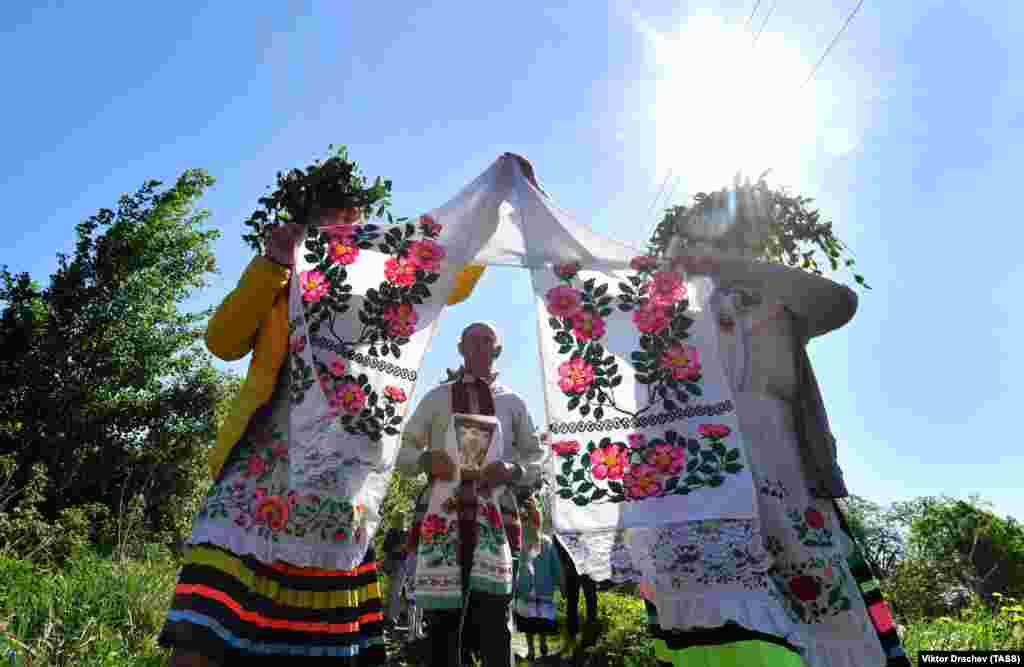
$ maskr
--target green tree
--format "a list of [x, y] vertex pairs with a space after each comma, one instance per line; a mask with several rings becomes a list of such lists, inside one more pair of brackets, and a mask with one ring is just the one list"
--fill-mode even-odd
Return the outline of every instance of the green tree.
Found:
[[43, 472], [49, 484], [36, 504], [43, 518], [55, 521], [65, 509], [99, 504], [117, 518], [135, 502], [146, 529], [170, 537], [184, 529], [180, 514], [195, 498], [198, 483], [206, 476], [201, 460], [215, 433], [218, 409], [232, 388], [232, 380], [212, 366], [211, 358], [201, 347], [203, 321], [210, 313], [183, 313], [178, 308], [216, 270], [211, 244], [219, 232], [200, 229], [209, 214], [195, 205], [214, 180], [201, 170], [187, 170], [168, 188], [153, 180], [120, 199], [116, 210], [104, 209], [76, 226], [77, 243], [73, 257], [58, 253], [58, 267], [45, 290], [26, 273], [15, 276], [4, 266], [0, 274], [0, 454], [13, 456], [18, 465], [10, 477], [11, 488], [26, 487]]
[[984, 600], [991, 601], [994, 592], [1017, 595], [1024, 593], [1024, 526], [1013, 518], [998, 516], [989, 509], [990, 504], [975, 495], [966, 500], [945, 497], [924, 497], [901, 503], [894, 503], [892, 517], [908, 529], [907, 556], [921, 562], [934, 563], [938, 569], [950, 570], [956, 583], [972, 591]]
[[855, 539], [862, 550], [866, 561], [880, 579], [886, 579], [891, 576], [904, 553], [904, 542], [902, 534], [892, 519], [889, 512], [876, 503], [860, 496], [852, 495], [839, 501]]

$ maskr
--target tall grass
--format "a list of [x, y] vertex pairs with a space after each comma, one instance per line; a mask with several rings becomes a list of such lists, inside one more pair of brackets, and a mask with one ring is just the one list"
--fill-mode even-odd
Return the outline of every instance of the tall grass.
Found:
[[0, 648], [3, 654], [0, 665], [23, 665], [35, 667], [118, 667], [126, 665], [154, 666], [166, 664], [166, 654], [155, 642], [171, 597], [176, 575], [176, 564], [167, 554], [154, 549], [135, 560], [106, 558], [89, 551], [82, 552], [58, 571], [39, 570], [28, 562], [6, 558], [0, 559]]
[[[92, 551], [83, 551], [59, 569], [42, 569], [22, 560], [0, 556], [0, 667], [26, 666], [37, 667], [156, 667], [166, 664], [167, 653], [155, 644], [175, 583], [177, 563], [168, 553], [157, 549], [148, 549], [134, 559], [102, 556]], [[903, 629], [904, 646], [913, 660], [921, 649], [991, 649], [1024, 650], [1024, 606], [1009, 598], [1000, 598], [994, 611], [977, 601], [956, 617], [928, 619], [908, 623]], [[642, 600], [632, 595], [608, 591], [599, 594], [600, 619], [595, 645], [576, 650], [583, 664], [599, 667], [654, 667], [654, 645], [645, 632], [646, 616]], [[553, 650], [569, 647], [557, 640], [550, 643]], [[396, 664], [414, 664], [396, 656]], [[558, 615], [564, 621], [564, 601]]]

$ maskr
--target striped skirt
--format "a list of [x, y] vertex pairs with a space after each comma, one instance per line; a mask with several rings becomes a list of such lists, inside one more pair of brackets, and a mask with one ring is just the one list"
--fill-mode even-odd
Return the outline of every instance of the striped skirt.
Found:
[[192, 547], [182, 567], [167, 620], [159, 638], [160, 645], [184, 653], [199, 653], [222, 665], [271, 663], [286, 658], [292, 663], [358, 667], [386, 664], [382, 604], [372, 548], [364, 564], [353, 570], [329, 570], [294, 566], [281, 563], [268, 564], [209, 545]]

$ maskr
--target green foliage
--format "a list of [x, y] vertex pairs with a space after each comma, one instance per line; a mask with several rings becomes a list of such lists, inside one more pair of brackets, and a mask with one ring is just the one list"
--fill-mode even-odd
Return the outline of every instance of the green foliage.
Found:
[[900, 521], [908, 530], [907, 550], [909, 558], [934, 563], [941, 569], [950, 569], [956, 583], [973, 591], [982, 599], [990, 603], [995, 592], [1018, 596], [1024, 595], [1024, 525], [1010, 517], [999, 517], [985, 507], [986, 503], [976, 496], [966, 501], [942, 496], [918, 498], [907, 502], [894, 504], [893, 518]]
[[252, 214], [244, 224], [253, 230], [242, 238], [258, 253], [262, 253], [265, 234], [272, 227], [289, 222], [308, 224], [319, 219], [321, 212], [330, 209], [359, 208], [366, 217], [385, 215], [390, 205], [392, 182], [378, 177], [371, 184], [359, 172], [358, 165], [349, 159], [344, 145], [337, 148], [328, 146], [328, 158], [323, 161], [316, 160], [305, 169], [293, 169], [285, 173], [277, 172], [277, 189], [270, 194], [259, 199], [260, 208]]
[[[710, 193], [697, 193], [691, 206], [680, 205], [668, 208], [649, 242], [649, 254], [664, 256], [674, 240], [684, 249], [707, 241], [713, 248], [722, 252], [739, 250], [752, 253], [754, 257], [822, 275], [822, 256], [833, 272], [838, 270], [841, 263], [852, 272], [855, 282], [865, 288], [870, 289], [863, 276], [853, 271], [855, 262], [848, 248], [834, 235], [831, 221], [823, 220], [819, 210], [809, 208], [814, 199], [790, 194], [785, 188], [775, 189], [768, 187], [764, 172], [753, 185], [749, 180], [742, 184], [737, 174], [733, 187]], [[724, 214], [729, 226], [717, 238], [707, 239], [698, 230], [704, 229], [711, 217], [720, 217]]]
[[103, 558], [87, 550], [75, 556], [60, 570], [42, 570], [26, 561], [0, 558], [0, 651], [13, 649], [17, 664], [77, 667], [166, 664], [167, 653], [156, 645], [155, 640], [164, 620], [167, 604], [171, 597], [176, 575], [176, 563], [159, 549], [151, 548], [137, 561]]
[[389, 486], [381, 506], [381, 523], [374, 540], [375, 550], [379, 560], [383, 560], [386, 555], [383, 551], [383, 541], [389, 528], [411, 528], [416, 499], [426, 486], [426, 475], [407, 476], [395, 470], [390, 481]]
[[[188, 170], [168, 189], [155, 180], [147, 182], [136, 192], [122, 197], [116, 210], [104, 209], [76, 226], [77, 242], [73, 257], [58, 254], [59, 265], [45, 290], [26, 272], [15, 277], [4, 267], [0, 274], [0, 388], [0, 452], [18, 463], [5, 482], [16, 495], [0, 506], [7, 522], [19, 521], [19, 533], [0, 532], [0, 544], [29, 535], [25, 531], [101, 520], [104, 513], [116, 522], [132, 515], [129, 508], [142, 502], [140, 527], [171, 542], [183, 533], [182, 508], [194, 503], [198, 483], [206, 476], [202, 461], [215, 432], [216, 410], [230, 383], [200, 346], [206, 313], [181, 313], [178, 308], [216, 268], [211, 245], [219, 233], [199, 228], [209, 214], [194, 205], [214, 180], [200, 170]], [[108, 526], [105, 534], [127, 542], [124, 526]], [[85, 519], [65, 513], [77, 507]]]
[[1024, 609], [1015, 599], [996, 596], [1001, 599], [996, 611], [975, 597], [970, 606], [955, 618], [947, 616], [924, 620], [906, 626], [901, 634], [905, 651], [915, 658], [920, 650], [1024, 650]]
[[905, 550], [903, 537], [889, 512], [876, 503], [860, 496], [852, 495], [838, 501], [849, 524], [854, 537], [861, 549], [868, 564], [881, 580], [888, 579], [893, 573]]

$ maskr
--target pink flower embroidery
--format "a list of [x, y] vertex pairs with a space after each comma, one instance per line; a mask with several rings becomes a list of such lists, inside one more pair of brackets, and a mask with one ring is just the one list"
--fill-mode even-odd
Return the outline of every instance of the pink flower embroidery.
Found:
[[328, 257], [334, 264], [350, 265], [356, 262], [359, 254], [359, 249], [352, 241], [344, 242], [337, 240], [333, 240], [329, 243], [328, 250]]
[[669, 474], [676, 474], [685, 466], [685, 450], [679, 447], [675, 447], [667, 443], [658, 445], [648, 451], [646, 457], [647, 463], [653, 466], [662, 473]]
[[789, 587], [792, 593], [800, 600], [807, 602], [817, 599], [821, 592], [821, 587], [817, 580], [813, 577], [808, 575], [800, 575], [790, 579], [789, 583]]
[[443, 534], [447, 532], [447, 523], [444, 518], [436, 514], [431, 514], [423, 519], [421, 526], [421, 535], [424, 540], [431, 541], [435, 535]]
[[573, 455], [579, 452], [581, 447], [580, 443], [575, 440], [564, 440], [556, 442], [551, 445], [553, 451], [558, 455], [562, 456], [569, 455]]
[[429, 239], [425, 239], [411, 243], [408, 252], [408, 259], [415, 267], [428, 272], [435, 272], [440, 270], [440, 263], [445, 258], [446, 253], [443, 247], [435, 241]]
[[263, 457], [257, 454], [253, 454], [248, 459], [246, 463], [246, 470], [243, 476], [249, 478], [258, 478], [263, 476], [267, 470], [266, 462]]
[[335, 532], [333, 537], [336, 542], [342, 541], [346, 540], [347, 536], [347, 532], [343, 530], [339, 530]]
[[638, 330], [643, 333], [656, 334], [660, 333], [667, 328], [670, 322], [664, 308], [657, 305], [652, 302], [648, 302], [633, 312], [632, 318]]
[[385, 264], [385, 277], [391, 283], [400, 287], [408, 287], [414, 285], [416, 278], [416, 265], [405, 259], [389, 258]]
[[298, 354], [305, 350], [306, 340], [304, 336], [298, 335], [292, 337], [289, 342], [290, 353]]
[[303, 272], [300, 277], [304, 301], [308, 303], [317, 303], [328, 290], [329, 286], [325, 276], [320, 271], [309, 271]]
[[622, 479], [629, 471], [629, 464], [628, 451], [619, 443], [614, 443], [605, 447], [596, 449], [591, 456], [591, 472], [594, 478], [601, 480], [607, 479], [614, 480]]
[[834, 571], [831, 563], [825, 567], [823, 572], [824, 576], [828, 579], [832, 579], [834, 575]]
[[554, 317], [563, 318], [570, 318], [580, 312], [581, 304], [580, 294], [577, 290], [567, 285], [562, 285], [546, 291], [546, 304], [548, 312]]
[[337, 400], [341, 408], [351, 414], [356, 414], [360, 412], [365, 405], [367, 397], [361, 386], [354, 383], [348, 383], [341, 386], [337, 393]]
[[255, 514], [257, 524], [268, 524], [273, 531], [277, 532], [281, 530], [287, 522], [289, 515], [289, 503], [279, 495], [265, 497], [257, 503]]
[[566, 279], [570, 279], [576, 276], [581, 268], [579, 262], [571, 262], [555, 266], [554, 271], [559, 278]]
[[657, 305], [662, 306], [671, 306], [682, 300], [687, 294], [686, 288], [677, 274], [671, 271], [659, 271], [652, 276], [650, 287], [650, 293], [651, 301]]
[[808, 526], [813, 529], [822, 529], [825, 525], [825, 518], [819, 511], [813, 508], [808, 508], [804, 514], [804, 518]]
[[407, 396], [404, 390], [398, 387], [388, 385], [384, 389], [384, 393], [386, 397], [393, 401], [400, 403], [407, 401]]
[[730, 435], [731, 430], [728, 426], [721, 424], [709, 424], [705, 423], [700, 425], [698, 428], [699, 433], [706, 438], [717, 439], [723, 439]]
[[419, 223], [424, 226], [427, 235], [432, 236], [437, 236], [442, 230], [443, 226], [435, 221], [433, 217], [428, 214], [420, 215]]
[[282, 458], [288, 455], [289, 451], [289, 445], [288, 441], [279, 441], [274, 443], [271, 453], [274, 458]]
[[698, 349], [694, 346], [686, 344], [675, 344], [661, 356], [661, 364], [671, 372], [673, 378], [677, 380], [694, 380], [700, 376], [701, 370]]
[[415, 330], [415, 326], [418, 321], [418, 315], [413, 307], [408, 304], [392, 304], [385, 308], [383, 314], [383, 318], [389, 325], [389, 332], [392, 336], [399, 337], [408, 337], [412, 335]]
[[658, 477], [658, 469], [651, 465], [641, 464], [630, 469], [629, 475], [625, 480], [628, 496], [635, 499], [641, 499], [656, 495], [661, 491], [661, 483]]
[[592, 366], [580, 358], [576, 358], [559, 365], [558, 369], [559, 377], [559, 386], [566, 394], [579, 394], [585, 392], [591, 385], [595, 378]]
[[638, 433], [633, 433], [626, 437], [630, 448], [635, 450], [642, 449], [646, 446], [647, 440], [645, 435]]
[[605, 322], [591, 310], [580, 310], [573, 318], [573, 331], [578, 339], [585, 340], [600, 339], [605, 333]]
[[494, 528], [501, 528], [501, 516], [496, 506], [491, 503], [483, 504], [482, 512], [489, 525]]
[[341, 359], [336, 359], [331, 365], [329, 369], [332, 376], [341, 378], [340, 377], [344, 376], [346, 370], [346, 366], [345, 362]]
[[639, 256], [632, 259], [630, 263], [630, 268], [635, 271], [642, 272], [651, 270], [657, 266], [657, 258], [652, 256]]

